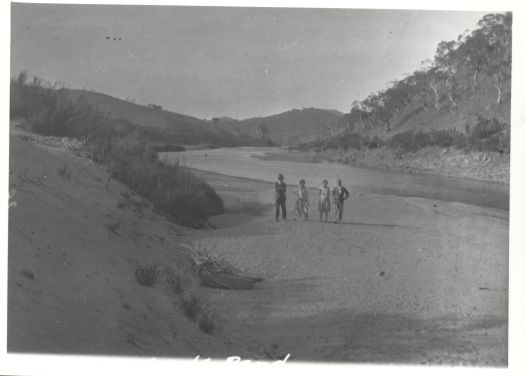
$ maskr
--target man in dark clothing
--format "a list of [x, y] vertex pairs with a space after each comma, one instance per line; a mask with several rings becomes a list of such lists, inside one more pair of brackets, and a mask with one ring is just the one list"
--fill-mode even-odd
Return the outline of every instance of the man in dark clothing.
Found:
[[283, 220], [286, 220], [286, 213], [287, 215], [286, 206], [286, 183], [283, 181], [284, 177], [282, 173], [280, 173], [276, 182], [275, 183], [275, 206], [276, 210], [275, 213], [276, 217], [276, 221], [279, 221], [280, 208], [282, 212], [282, 216]]
[[346, 188], [342, 186], [342, 182], [339, 178], [337, 181], [337, 186], [333, 189], [332, 193], [336, 210], [335, 211], [335, 219], [334, 223], [340, 223], [342, 219], [343, 215], [343, 207], [344, 201], [349, 197], [349, 193]]

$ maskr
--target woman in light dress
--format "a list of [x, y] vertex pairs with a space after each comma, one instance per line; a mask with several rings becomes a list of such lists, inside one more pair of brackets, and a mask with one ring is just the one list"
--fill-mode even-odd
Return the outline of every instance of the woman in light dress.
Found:
[[325, 222], [327, 222], [328, 213], [330, 212], [330, 190], [328, 186], [328, 182], [327, 180], [323, 180], [322, 185], [319, 191], [319, 205], [320, 221], [322, 221], [323, 214], [324, 212], [325, 218]]
[[308, 195], [308, 191], [305, 185], [305, 180], [301, 178], [297, 191], [298, 198], [296, 202], [296, 210], [300, 217], [304, 220], [308, 220], [308, 217], [310, 210]]

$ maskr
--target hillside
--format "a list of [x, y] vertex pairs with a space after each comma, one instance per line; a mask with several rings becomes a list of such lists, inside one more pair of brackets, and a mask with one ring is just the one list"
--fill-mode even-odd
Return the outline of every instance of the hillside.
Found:
[[[83, 354], [181, 356], [243, 354], [257, 358], [257, 350], [253, 351], [255, 345], [245, 346], [219, 330], [214, 335], [206, 334], [182, 312], [180, 299], [163, 280], [152, 287], [140, 285], [134, 275], [137, 266], [157, 264], [189, 276], [193, 261], [187, 249], [182, 248], [178, 242], [187, 242], [188, 230], [170, 223], [152, 212], [151, 206], [124, 186], [109, 178], [101, 168], [77, 157], [63, 148], [33, 145], [11, 136], [10, 149], [10, 186], [8, 307], [8, 352], [24, 352]], [[198, 294], [201, 288], [195, 285], [191, 288]]]
[[440, 109], [432, 107], [425, 110], [416, 103], [411, 103], [404, 109], [394, 114], [391, 119], [391, 131], [384, 127], [373, 128], [369, 132], [370, 135], [377, 135], [386, 139], [391, 137], [398, 133], [406, 132], [411, 130], [415, 132], [426, 132], [445, 129], [454, 129], [463, 133], [467, 125], [473, 126], [477, 124], [478, 116], [485, 118], [494, 118], [506, 124], [510, 124], [510, 107], [511, 85], [510, 80], [505, 81], [502, 87], [502, 99], [500, 103], [496, 103], [497, 94], [496, 89], [492, 86], [489, 77], [484, 77], [481, 81], [480, 87], [475, 93], [456, 100], [456, 108], [450, 108], [447, 100], [443, 99], [440, 103]]
[[108, 118], [118, 120], [125, 120], [131, 123], [159, 131], [164, 135], [186, 144], [237, 145], [254, 145], [262, 142], [282, 145], [295, 144], [314, 140], [332, 135], [340, 131], [344, 127], [343, 114], [334, 110], [326, 110], [311, 108], [298, 110], [296, 109], [265, 117], [257, 117], [240, 120], [227, 117], [215, 118], [211, 121], [201, 119], [164, 110], [154, 107], [140, 105], [104, 94], [95, 92], [73, 89], [68, 89], [69, 95], [76, 101], [83, 101]]
[[257, 140], [253, 137], [238, 134], [233, 135], [227, 130], [217, 126], [210, 121], [200, 119], [156, 108], [140, 105], [113, 97], [102, 93], [73, 89], [68, 89], [69, 94], [73, 100], [84, 102], [103, 115], [113, 120], [123, 120], [150, 129], [150, 132], [157, 133], [159, 140], [166, 139], [183, 144], [195, 145], [196, 144], [223, 145], [233, 146], [237, 145], [256, 144]]
[[[386, 88], [376, 93], [371, 93], [363, 100], [354, 102], [349, 113], [344, 114], [345, 127], [338, 134], [319, 140], [303, 143], [298, 149], [320, 153], [320, 158], [339, 162], [416, 171], [443, 173], [443, 160], [451, 161], [452, 176], [473, 177], [508, 183], [509, 179], [511, 81], [512, 61], [512, 14], [487, 14], [478, 23], [478, 29], [461, 34], [457, 40], [445, 41], [438, 44], [434, 58], [424, 62], [420, 69], [393, 82]], [[475, 163], [479, 169], [474, 173], [461, 173], [462, 169], [471, 167]], [[488, 165], [493, 171], [481, 171]]]
[[265, 117], [257, 117], [240, 120], [225, 118], [218, 119], [218, 125], [222, 128], [227, 130], [239, 137], [256, 137], [260, 139], [268, 140], [273, 143], [281, 145], [289, 145], [298, 144], [326, 137], [334, 134], [338, 132], [344, 127], [343, 114], [333, 110], [327, 110], [311, 108], [306, 108], [300, 110], [296, 109]]

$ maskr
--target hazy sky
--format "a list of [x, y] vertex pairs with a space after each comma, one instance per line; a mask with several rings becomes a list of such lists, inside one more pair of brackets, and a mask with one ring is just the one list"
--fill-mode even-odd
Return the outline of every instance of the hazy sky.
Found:
[[475, 28], [476, 23], [485, 13], [476, 12], [253, 8], [218, 8], [204, 7], [12, 4], [12, 41], [11, 70], [14, 75], [22, 69], [50, 81], [64, 81], [69, 87], [92, 89], [124, 99], [131, 98], [142, 104], [153, 103], [173, 111], [199, 117], [228, 116], [239, 118], [273, 114], [294, 108], [315, 107], [348, 111], [353, 101], [385, 87], [387, 83], [419, 68], [422, 60], [432, 58], [439, 41], [455, 39], [465, 30]]

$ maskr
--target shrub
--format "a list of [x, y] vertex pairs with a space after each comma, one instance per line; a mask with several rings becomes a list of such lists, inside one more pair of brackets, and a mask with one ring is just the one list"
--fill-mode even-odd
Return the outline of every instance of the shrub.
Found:
[[193, 321], [196, 321], [202, 309], [203, 305], [202, 300], [193, 293], [190, 293], [182, 296], [181, 302], [184, 315]]
[[417, 145], [414, 132], [412, 130], [399, 133], [390, 138], [386, 143], [390, 148], [399, 150], [404, 152], [413, 151], [417, 151]]
[[427, 146], [454, 147], [460, 149], [465, 149], [470, 146], [472, 148], [477, 145], [475, 148], [480, 148], [480, 141], [474, 137], [465, 134], [454, 129], [447, 129], [428, 132], [421, 132], [415, 133], [412, 130], [396, 134], [390, 139], [386, 143], [390, 148], [398, 150], [402, 152], [415, 152]]
[[329, 139], [324, 145], [324, 148], [327, 149], [340, 148], [344, 150], [353, 149], [360, 149], [366, 144], [368, 140], [359, 133], [351, 133]]
[[475, 126], [466, 125], [466, 133], [469, 139], [476, 140], [480, 140], [488, 138], [493, 135], [499, 133], [503, 131], [507, 128], [507, 125], [494, 118], [492, 119], [488, 119], [478, 115], [477, 122]]
[[509, 125], [495, 118], [489, 119], [478, 116], [476, 123], [472, 125], [466, 125], [464, 133], [455, 129], [445, 129], [426, 132], [417, 132], [410, 130], [396, 134], [385, 141], [376, 136], [371, 139], [358, 133], [353, 133], [331, 138], [327, 140], [319, 140], [299, 145], [297, 150], [314, 150], [318, 152], [328, 149], [361, 149], [365, 147], [369, 149], [381, 147], [385, 145], [392, 149], [397, 150], [399, 154], [410, 152], [415, 152], [427, 146], [437, 146], [446, 148], [453, 147], [460, 150], [490, 151], [509, 154], [510, 150], [510, 130]]
[[105, 152], [109, 156], [108, 168], [112, 177], [120, 181], [139, 194], [152, 202], [157, 211], [164, 214], [176, 223], [189, 227], [201, 227], [208, 216], [222, 213], [225, 209], [222, 199], [208, 184], [197, 178], [187, 168], [177, 165], [167, 165], [157, 160], [149, 148], [134, 136], [130, 134], [123, 138], [114, 140], [109, 144]]
[[473, 126], [467, 124], [465, 128], [467, 143], [467, 147], [474, 150], [483, 151], [494, 151], [507, 154], [510, 153], [510, 129], [507, 123], [500, 122], [497, 118], [489, 119], [479, 116], [478, 115], [477, 123]]
[[159, 270], [157, 265], [138, 265], [135, 270], [135, 276], [138, 283], [143, 286], [152, 287], [156, 282], [159, 276]]
[[163, 145], [159, 145], [153, 146], [155, 152], [178, 152], [185, 151], [185, 149], [183, 146], [174, 144], [165, 144]]
[[370, 149], [379, 148], [383, 146], [384, 146], [385, 142], [380, 138], [378, 136], [374, 136], [372, 140], [371, 139], [367, 146]]
[[170, 269], [166, 271], [166, 280], [170, 286], [172, 290], [176, 295], [180, 295], [190, 286], [191, 282], [189, 278], [178, 272], [174, 270]]
[[459, 149], [465, 148], [466, 142], [465, 135], [455, 129], [447, 129], [445, 130], [440, 130], [431, 132], [432, 142], [433, 145], [437, 145], [443, 147], [451, 147], [453, 146]]
[[208, 309], [204, 308], [201, 313], [199, 317], [198, 323], [199, 329], [208, 334], [213, 334], [214, 331], [216, 327], [216, 325], [213, 313], [211, 313]]
[[507, 135], [499, 133], [501, 134], [494, 134], [484, 139], [479, 141], [477, 145], [476, 144], [474, 148], [479, 151], [493, 151], [498, 152], [502, 154], [510, 154], [510, 139]]

